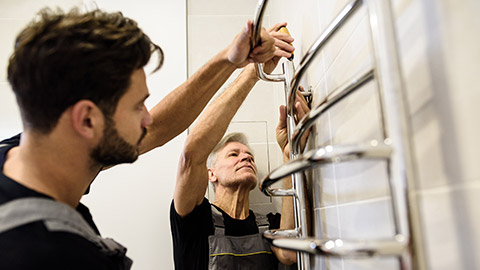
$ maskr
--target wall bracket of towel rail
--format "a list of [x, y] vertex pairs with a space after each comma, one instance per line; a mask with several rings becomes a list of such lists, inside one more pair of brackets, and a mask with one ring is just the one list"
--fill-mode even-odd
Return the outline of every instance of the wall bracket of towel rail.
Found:
[[[261, 189], [267, 196], [293, 196], [294, 201], [295, 230], [269, 230], [264, 233], [264, 237], [270, 240], [274, 246], [297, 251], [298, 268], [303, 270], [310, 269], [310, 254], [315, 255], [353, 258], [379, 256], [395, 256], [399, 258], [401, 269], [426, 269], [417, 205], [413, 191], [415, 175], [411, 150], [410, 132], [398, 55], [396, 44], [395, 29], [389, 0], [353, 0], [346, 5], [314, 43], [302, 58], [296, 71], [292, 61], [285, 62], [283, 66], [284, 74], [265, 74], [261, 65], [257, 65], [257, 73], [262, 80], [278, 82], [284, 81], [286, 99], [288, 139], [291, 146], [291, 161], [274, 170], [261, 181]], [[389, 239], [366, 240], [358, 239], [320, 239], [309, 237], [306, 213], [305, 181], [303, 171], [327, 163], [348, 161], [356, 159], [380, 159], [388, 161], [389, 179], [395, 228], [395, 234]], [[332, 92], [315, 108], [296, 124], [294, 114], [294, 104], [299, 83], [312, 61], [330, 39], [358, 9], [362, 5], [366, 5], [369, 15], [376, 66], [360, 74], [346, 85]], [[300, 139], [323, 113], [366, 83], [375, 80], [380, 92], [385, 139], [381, 141], [372, 141], [349, 145], [331, 145], [301, 153]], [[268, 0], [260, 0], [257, 7], [254, 22], [254, 46], [258, 44], [263, 15]], [[275, 189], [270, 186], [289, 174], [292, 176], [292, 189]]]

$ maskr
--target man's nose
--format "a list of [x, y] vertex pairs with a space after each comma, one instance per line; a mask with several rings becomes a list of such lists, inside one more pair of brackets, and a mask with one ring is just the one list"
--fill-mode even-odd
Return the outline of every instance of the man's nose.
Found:
[[251, 163], [253, 162], [253, 158], [252, 156], [248, 154], [244, 154], [242, 158], [242, 161], [247, 161]]

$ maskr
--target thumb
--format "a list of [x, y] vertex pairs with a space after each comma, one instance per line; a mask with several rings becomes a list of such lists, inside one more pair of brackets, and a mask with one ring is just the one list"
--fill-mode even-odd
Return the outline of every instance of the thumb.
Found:
[[285, 127], [286, 125], [286, 107], [285, 105], [281, 105], [279, 108], [279, 113], [280, 113], [278, 126], [281, 127]]

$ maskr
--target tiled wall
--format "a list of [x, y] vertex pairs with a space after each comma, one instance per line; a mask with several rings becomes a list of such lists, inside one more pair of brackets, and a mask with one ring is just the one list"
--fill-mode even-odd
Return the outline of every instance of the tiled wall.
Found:
[[[473, 0], [458, 1], [452, 0], [392, 0], [401, 67], [407, 98], [408, 116], [411, 126], [416, 177], [412, 194], [417, 197], [427, 269], [480, 269], [480, 261], [476, 255], [480, 244], [480, 169], [478, 156], [480, 131], [479, 114], [480, 89], [476, 79], [480, 65], [480, 16], [480, 2]], [[311, 202], [315, 236], [372, 239], [392, 236], [395, 232], [388, 181], [387, 167], [385, 161], [353, 161], [322, 166], [312, 171], [308, 184], [310, 193], [317, 194]], [[318, 105], [326, 95], [337, 89], [361, 72], [375, 65], [367, 8], [361, 7], [317, 57], [307, 73], [303, 86], [314, 90], [313, 105]], [[376, 83], [370, 82], [325, 113], [317, 122], [311, 137], [312, 147], [358, 142], [384, 138], [380, 99]], [[344, 0], [317, 1], [313, 0], [277, 0], [269, 2], [264, 22], [266, 26], [278, 21], [288, 21], [290, 33], [296, 38], [296, 65], [314, 41], [348, 2]], [[204, 26], [207, 21], [212, 28], [217, 22], [223, 30], [228, 25], [230, 34], [220, 33], [222, 44], [209, 42], [203, 35], [206, 50], [218, 45], [211, 53], [225, 46], [247, 18], [252, 18], [257, 1], [191, 1], [189, 3], [189, 31], [198, 24]], [[352, 259], [325, 258], [318, 256], [312, 259], [312, 269], [401, 269], [396, 258]], [[276, 118], [253, 114], [259, 107], [256, 97], [261, 92], [255, 89], [241, 109], [245, 112], [250, 112], [248, 120], [265, 120], [268, 133], [273, 134]], [[263, 112], [266, 106], [276, 107], [282, 99], [272, 95], [269, 103], [267, 96], [262, 99]], [[272, 87], [281, 92], [281, 85], [265, 86], [264, 82], [261, 87]], [[189, 45], [189, 51], [196, 53], [199, 48]], [[272, 161], [276, 153], [272, 151], [269, 155]], [[189, 41], [194, 40], [193, 33], [189, 33]], [[244, 117], [241, 111], [236, 118]]]

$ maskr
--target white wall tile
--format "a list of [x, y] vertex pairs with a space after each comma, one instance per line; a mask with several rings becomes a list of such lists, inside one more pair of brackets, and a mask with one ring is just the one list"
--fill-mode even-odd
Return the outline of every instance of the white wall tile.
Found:
[[338, 206], [340, 224], [341, 236], [346, 239], [372, 239], [393, 238], [395, 231], [393, 221], [391, 201], [390, 199], [380, 199], [376, 200], [366, 201], [359, 203], [346, 204]]
[[325, 238], [332, 238], [334, 239], [342, 237], [342, 233], [339, 226], [340, 216], [339, 210], [337, 206], [327, 207], [319, 209], [314, 209], [315, 219], [317, 222], [321, 222], [320, 226], [322, 234], [317, 230], [315, 236]]
[[342, 204], [346, 203], [390, 196], [387, 161], [383, 160], [361, 160], [355, 161], [335, 164], [336, 183], [338, 203]]
[[[354, 64], [357, 57], [364, 55], [359, 55], [359, 52], [363, 52], [365, 50], [370, 51], [369, 47], [371, 47], [370, 42], [371, 37], [369, 23], [369, 19], [366, 12], [368, 10], [363, 6], [357, 9], [351, 16], [350, 19], [345, 22], [330, 39], [325, 46], [324, 53], [326, 70], [328, 70], [335, 61], [343, 61], [335, 59], [341, 57], [341, 54], [347, 54], [344, 68]], [[341, 75], [346, 72], [340, 72], [339, 74]]]
[[332, 134], [332, 143], [335, 144], [361, 143], [375, 139], [382, 142], [383, 138], [381, 112], [378, 93], [374, 83], [370, 82], [361, 87], [338, 103], [330, 109], [330, 113]]
[[[325, 56], [329, 58], [325, 60], [327, 68], [327, 83], [328, 91], [330, 92], [349, 81], [357, 78], [361, 73], [366, 71], [374, 66], [374, 60], [372, 52], [372, 46], [371, 42], [368, 17], [363, 14], [363, 16], [354, 30], [346, 43], [344, 47], [338, 46], [342, 48], [340, 52], [336, 53], [339, 50], [330, 46], [325, 50]], [[354, 14], [357, 16], [361, 16], [362, 14]], [[329, 51], [329, 48], [333, 48], [333, 51]], [[339, 34], [340, 37], [346, 34]]]
[[344, 270], [382, 270], [387, 269], [392, 270], [401, 269], [400, 264], [398, 259], [394, 257], [376, 257], [372, 259], [371, 258], [353, 259], [343, 259], [344, 265]]
[[331, 164], [326, 164], [314, 169], [313, 170], [313, 181], [312, 181], [314, 196], [313, 200], [313, 204], [315, 208], [324, 207], [330, 206], [338, 204], [337, 192], [336, 181], [335, 167]]
[[453, 188], [445, 187], [433, 189], [420, 194], [419, 201], [421, 209], [424, 231], [424, 240], [427, 253], [426, 255], [429, 269], [477, 269], [480, 263], [477, 253], [480, 241], [480, 219], [478, 214], [480, 211], [480, 181], [476, 180], [475, 182], [467, 183]]

